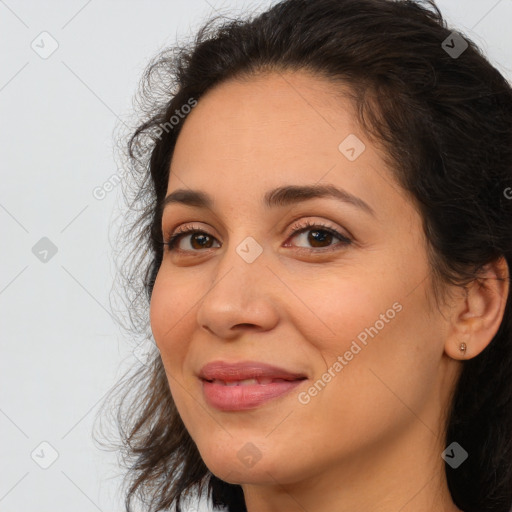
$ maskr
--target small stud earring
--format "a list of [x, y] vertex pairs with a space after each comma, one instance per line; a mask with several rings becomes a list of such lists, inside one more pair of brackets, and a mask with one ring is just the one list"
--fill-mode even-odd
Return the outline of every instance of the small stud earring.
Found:
[[466, 352], [466, 350], [467, 348], [466, 343], [462, 342], [460, 345], [460, 350], [463, 354], [464, 356]]

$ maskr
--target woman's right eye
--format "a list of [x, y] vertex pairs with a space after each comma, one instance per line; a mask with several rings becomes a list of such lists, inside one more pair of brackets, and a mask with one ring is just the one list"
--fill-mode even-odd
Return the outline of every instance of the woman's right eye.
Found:
[[[163, 243], [169, 251], [175, 251], [190, 252], [199, 249], [211, 249], [211, 240], [216, 240], [213, 236], [202, 230], [192, 227], [189, 228], [179, 229], [167, 240]], [[188, 241], [192, 248], [193, 249], [188, 249], [176, 248], [176, 246], [185, 236], [193, 234]], [[196, 242], [199, 246], [193, 246]]]

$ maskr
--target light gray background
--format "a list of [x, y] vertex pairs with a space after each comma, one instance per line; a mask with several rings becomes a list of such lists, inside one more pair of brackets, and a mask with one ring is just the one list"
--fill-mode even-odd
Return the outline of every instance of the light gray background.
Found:
[[[116, 187], [100, 201], [92, 193], [119, 171], [114, 156], [113, 130], [131, 111], [131, 102], [141, 74], [149, 59], [162, 47], [173, 44], [176, 38], [189, 37], [212, 13], [235, 14], [248, 8], [262, 10], [273, 2], [200, 0], [104, 1], [0, 1], [0, 124], [1, 158], [0, 221], [2, 240], [0, 283], [1, 358], [0, 363], [0, 442], [1, 450], [0, 511], [9, 512], [70, 510], [84, 512], [123, 510], [115, 455], [97, 450], [90, 437], [94, 417], [105, 394], [130, 364], [138, 363], [129, 344], [110, 317], [108, 296], [114, 275], [108, 233], [119, 201], [120, 187]], [[438, 0], [438, 4], [448, 21], [473, 38], [508, 79], [512, 80], [512, 0]], [[42, 237], [48, 237], [59, 251], [43, 263], [31, 250]], [[59, 44], [56, 52], [44, 59], [31, 46], [33, 42], [40, 53], [51, 50], [52, 38]], [[46, 470], [39, 466], [52, 461], [51, 450], [41, 442], [47, 442], [57, 450], [58, 457]]]

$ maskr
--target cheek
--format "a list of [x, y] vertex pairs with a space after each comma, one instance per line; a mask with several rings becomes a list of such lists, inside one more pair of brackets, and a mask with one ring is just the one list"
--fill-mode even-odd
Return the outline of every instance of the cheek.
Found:
[[[314, 284], [308, 285], [302, 283], [300, 290], [300, 299], [295, 307], [288, 308], [294, 315], [293, 322], [304, 338], [325, 356], [326, 362], [332, 363], [338, 355], [343, 355], [352, 346], [352, 341], [357, 340], [362, 347], [370, 337], [369, 331], [377, 322], [377, 327], [385, 331], [393, 319], [400, 315], [393, 306], [399, 295], [390, 283], [380, 283], [378, 289], [375, 283], [366, 282], [363, 277], [343, 275], [335, 280], [332, 274], [316, 280]], [[384, 320], [380, 319], [384, 314]]]
[[[324, 379], [325, 387], [320, 383], [317, 388], [322, 389], [315, 396], [317, 406], [341, 402], [344, 410], [362, 411], [368, 403], [368, 419], [378, 410], [394, 404], [401, 406], [391, 390], [399, 390], [404, 399], [414, 403], [421, 403], [425, 398], [422, 383], [431, 381], [435, 373], [436, 347], [431, 341], [437, 331], [437, 324], [425, 316], [425, 303], [421, 287], [409, 295], [396, 280], [365, 283], [361, 280], [345, 278], [326, 282], [320, 279], [314, 287], [302, 286], [301, 298], [308, 307], [309, 312], [302, 308], [290, 308], [294, 313], [293, 322], [312, 350], [312, 360], [317, 360], [315, 379]], [[374, 419], [376, 424], [381, 420], [378, 413]], [[394, 405], [390, 410], [396, 412]]]
[[155, 282], [151, 299], [149, 312], [151, 329], [166, 372], [172, 397], [180, 413], [187, 410], [186, 403], [189, 394], [182, 391], [190, 385], [183, 373], [184, 364], [189, 346], [185, 340], [190, 339], [190, 316], [186, 316], [194, 301], [184, 295], [191, 287], [181, 287], [176, 284], [176, 279], [159, 274]]
[[192, 297], [188, 297], [187, 294], [193, 294], [192, 287], [188, 286], [180, 286], [176, 279], [167, 276], [161, 272], [157, 276], [152, 293], [149, 311], [151, 329], [156, 343], [160, 350], [164, 349], [164, 353], [172, 344], [181, 345], [176, 341], [183, 338], [187, 322], [187, 313], [194, 302]]

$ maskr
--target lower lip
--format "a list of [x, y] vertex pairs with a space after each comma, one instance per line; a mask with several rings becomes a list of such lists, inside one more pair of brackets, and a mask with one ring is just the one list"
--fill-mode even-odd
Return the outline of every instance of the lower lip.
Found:
[[223, 411], [234, 411], [245, 410], [255, 408], [271, 400], [282, 396], [288, 393], [302, 383], [305, 379], [301, 380], [271, 383], [265, 385], [261, 384], [233, 386], [228, 386], [203, 380], [203, 393], [206, 400], [211, 406]]

